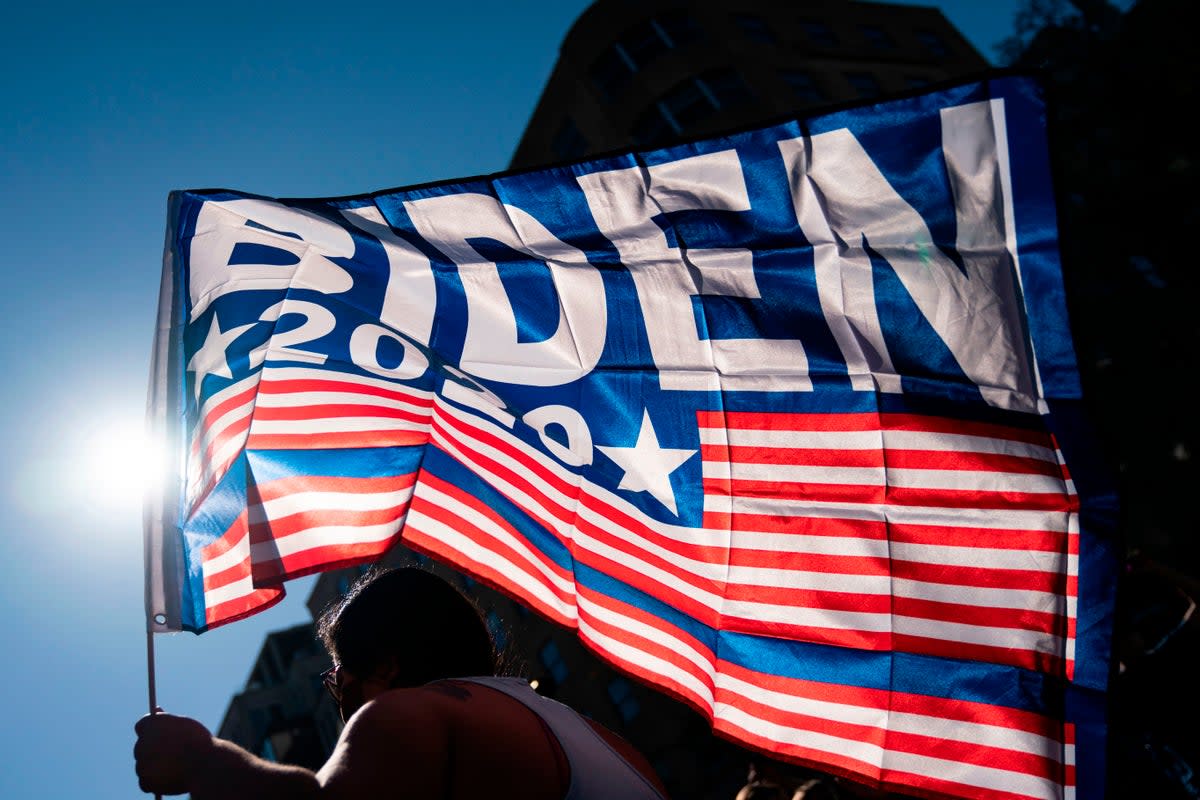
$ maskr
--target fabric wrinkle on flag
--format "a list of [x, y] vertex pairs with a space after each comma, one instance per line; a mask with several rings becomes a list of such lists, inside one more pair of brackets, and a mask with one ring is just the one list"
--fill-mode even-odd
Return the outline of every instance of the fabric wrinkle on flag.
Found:
[[1092, 798], [1103, 795], [1103, 710], [1112, 599], [1110, 519], [1080, 510], [1111, 508], [1111, 491], [1078, 453], [1079, 389], [1062, 298], [1040, 91], [1029, 77], [998, 75], [909, 97], [686, 144], [556, 167], [344, 198], [279, 200], [223, 190], [173, 193], [150, 418], [180, 443], [181, 479], [147, 514], [148, 608], [166, 618], [151, 629], [204, 631], [260, 611], [281, 598], [287, 579], [375, 560], [399, 543], [458, 567], [569, 629], [604, 660], [700, 710], [718, 733], [744, 746], [882, 787], [931, 797]]

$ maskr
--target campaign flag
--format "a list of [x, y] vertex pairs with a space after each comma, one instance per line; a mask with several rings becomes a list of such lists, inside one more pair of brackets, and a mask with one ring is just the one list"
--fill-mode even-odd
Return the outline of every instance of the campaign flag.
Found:
[[398, 542], [455, 566], [573, 630], [601, 658], [701, 710], [720, 734], [752, 748], [881, 787], [926, 796], [1054, 800], [1103, 794], [1104, 708], [1114, 583], [1114, 501], [1081, 420], [1079, 380], [1066, 316], [1041, 91], [1032, 78], [1000, 74], [911, 96], [688, 143], [547, 168], [336, 198], [282, 200], [222, 189], [172, 192], [151, 401], [153, 423], [172, 444], [177, 477], [147, 510], [150, 629], [205, 631], [276, 603], [288, 578], [375, 560]]

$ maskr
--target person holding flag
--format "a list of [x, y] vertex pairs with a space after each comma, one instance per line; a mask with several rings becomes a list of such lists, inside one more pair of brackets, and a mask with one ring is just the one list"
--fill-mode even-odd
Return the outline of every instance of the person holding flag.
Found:
[[195, 719], [162, 713], [150, 714], [137, 722], [136, 770], [142, 790], [166, 795], [190, 793], [194, 800], [252, 798], [376, 798], [394, 795], [414, 798], [519, 797], [525, 800], [591, 800], [595, 798], [663, 800], [666, 791], [644, 757], [617, 735], [559, 703], [536, 694], [523, 678], [499, 676], [497, 653], [485, 623], [473, 603], [440, 577], [416, 567], [368, 573], [322, 615], [318, 631], [335, 665], [322, 676], [346, 724], [334, 752], [319, 772], [266, 761], [230, 742], [215, 738]]

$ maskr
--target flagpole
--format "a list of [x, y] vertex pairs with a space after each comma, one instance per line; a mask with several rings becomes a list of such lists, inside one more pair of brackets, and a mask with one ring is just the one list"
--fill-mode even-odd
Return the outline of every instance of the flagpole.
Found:
[[[182, 477], [181, 420], [184, 403], [180, 395], [185, 376], [181, 361], [183, 350], [181, 335], [186, 314], [183, 310], [184, 300], [179, 294], [179, 270], [173, 245], [176, 235], [175, 220], [179, 218], [180, 193], [172, 192], [168, 195], [167, 220], [154, 340], [152, 348], [146, 410], [146, 432], [151, 451], [157, 454], [152, 460], [154, 478], [143, 490], [143, 538], [148, 702], [150, 716], [160, 713], [157, 701], [154, 632], [180, 630], [179, 597], [181, 542], [177, 528], [163, 521], [176, 519]], [[161, 794], [155, 793], [155, 800], [161, 800]]]
[[157, 713], [155, 663], [155, 654], [153, 638], [153, 633], [148, 626], [146, 634], [147, 650], [148, 696], [149, 704], [149, 713], [153, 714]]
[[[153, 633], [150, 625], [148, 623], [146, 633], [147, 656], [148, 699], [149, 703], [149, 713], [153, 715], [159, 712], [156, 697], [156, 688], [155, 655]], [[155, 792], [155, 800], [161, 800], [162, 795]]]

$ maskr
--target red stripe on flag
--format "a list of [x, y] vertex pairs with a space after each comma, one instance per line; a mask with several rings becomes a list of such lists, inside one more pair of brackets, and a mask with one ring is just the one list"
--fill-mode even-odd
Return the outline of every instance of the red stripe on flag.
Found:
[[734, 632], [786, 639], [815, 644], [828, 645], [874, 651], [884, 651], [893, 649], [893, 635], [887, 631], [860, 630], [843, 625], [835, 626], [824, 626], [806, 625], [777, 621], [752, 619], [728, 613], [721, 615], [720, 625], [722, 629]]
[[886, 466], [890, 469], [916, 469], [973, 471], [1003, 474], [1033, 474], [1061, 478], [1062, 474], [1058, 463], [1032, 457], [958, 450], [922, 450], [886, 448]]
[[251, 576], [251, 565], [249, 557], [219, 572], [205, 574], [203, 582], [205, 594]]
[[[236, 452], [220, 465], [214, 465], [213, 458], [216, 452], [224, 448], [229, 441], [244, 434], [250, 426], [251, 418], [249, 410], [246, 415], [233, 421], [214, 435], [205, 448], [202, 459], [204, 463], [208, 463], [215, 473], [217, 469], [221, 469], [237, 457]], [[208, 431], [202, 431], [202, 435], [201, 440]]]
[[702, 460], [713, 463], [775, 464], [782, 465], [869, 468], [879, 469], [885, 466], [885, 458], [881, 449], [850, 449], [783, 447], [767, 447], [714, 444], [701, 444], [700, 449]]
[[[703, 684], [711, 684], [710, 676], [706, 674], [694, 663], [667, 646], [635, 634], [619, 625], [607, 622], [594, 616], [581, 616], [580, 637], [596, 651], [638, 677], [654, 685], [665, 685], [672, 693], [685, 696], [690, 704], [702, 708], [708, 708], [709, 698], [697, 693], [694, 687], [668, 674], [654, 671], [645, 665], [644, 658], [648, 656], [664, 661], [693, 676]], [[638, 652], [638, 658], [623, 656], [607, 645], [600, 637], [606, 637]], [[582, 628], [587, 625], [595, 631], [595, 635]]]
[[888, 413], [809, 413], [763, 412], [697, 411], [698, 427], [713, 429], [818, 432], [863, 432], [880, 431], [886, 436], [887, 431], [904, 431], [965, 436], [1019, 442], [1046, 448], [1053, 451], [1057, 449], [1052, 436], [1045, 430], [1029, 429], [992, 423], [927, 415]]
[[697, 411], [697, 424], [702, 428], [737, 430], [741, 429], [787, 431], [832, 431], [836, 432], [875, 431], [880, 430], [880, 415], [873, 413], [809, 413]]
[[872, 519], [852, 519], [832, 517], [776, 515], [710, 511], [705, 513], [703, 523], [706, 528], [720, 530], [732, 530], [736, 532], [774, 533], [782, 535], [824, 536], [887, 540], [890, 523]]
[[348, 544], [330, 544], [313, 547], [276, 559], [255, 560], [253, 567], [254, 580], [268, 582], [291, 580], [311, 574], [353, 566], [373, 560], [387, 552], [401, 536], [398, 531], [391, 536], [377, 541]]
[[324, 508], [294, 513], [256, 522], [251, 527], [251, 543], [256, 544], [271, 542], [280, 542], [293, 535], [320, 528], [335, 526], [358, 528], [396, 523], [402, 520], [408, 508], [408, 500], [387, 508], [365, 510]]
[[1053, 675], [1064, 675], [1065, 661], [1061, 656], [1039, 650], [1020, 649], [1008, 646], [998, 646], [898, 633], [893, 633], [894, 649], [899, 650], [954, 659], [965, 659], [1012, 665]]
[[[526, 546], [532, 554], [532, 558], [520, 552], [507, 543], [500, 540], [455, 512], [418, 495], [414, 498], [413, 510], [450, 527], [529, 575], [535, 576], [548, 590], [566, 604], [574, 604], [574, 596], [539, 573], [539, 564], [567, 580], [572, 579], [570, 575], [532, 544], [516, 529], [495, 515], [485, 514], [491, 522], [500, 526], [510, 535]], [[486, 513], [476, 505], [473, 509], [479, 513]]]
[[227, 552], [239, 543], [247, 532], [248, 526], [248, 512], [245, 510], [234, 520], [222, 535], [202, 547], [200, 552], [202, 562], [210, 561]]
[[880, 413], [879, 418], [883, 430], [910, 431], [964, 435], [968, 436], [1021, 442], [1054, 450], [1053, 439], [1047, 431], [977, 421], [927, 415], [892, 413]]
[[723, 717], [717, 717], [713, 722], [713, 730], [730, 738], [741, 745], [756, 749], [777, 758], [781, 757], [829, 773], [834, 773], [871, 784], [877, 784], [878, 769], [874, 764], [845, 756], [838, 752], [822, 750], [772, 738], [743, 727]]
[[271, 372], [267, 371], [264, 375], [259, 391], [264, 394], [299, 394], [317, 392], [342, 392], [398, 400], [420, 406], [433, 407], [433, 395], [412, 391], [406, 391], [401, 388], [385, 388], [371, 384], [344, 380], [304, 378], [271, 379]]
[[954, 721], [1000, 727], [1037, 735], [1057, 742], [1062, 740], [1062, 724], [1048, 716], [1027, 710], [972, 701], [937, 697], [903, 692], [892, 692], [890, 696], [890, 708], [896, 712], [929, 716]]
[[[1029, 795], [986, 787], [979, 787], [930, 776], [891, 769], [884, 771], [883, 782], [885, 786], [892, 787], [906, 793], [916, 793], [921, 796], [936, 798], [977, 798], [981, 800], [1045, 800], [1046, 795]], [[1060, 787], [1048, 785], [1045, 788], [1047, 796], [1060, 797]]]
[[429, 423], [430, 415], [417, 413], [403, 409], [386, 406], [342, 403], [336, 404], [316, 403], [311, 405], [285, 406], [267, 406], [259, 405], [255, 408], [254, 417], [256, 421], [336, 419], [346, 417], [367, 417], [405, 420], [418, 424]]
[[256, 489], [260, 498], [264, 502], [306, 492], [329, 492], [353, 494], [381, 494], [402, 491], [413, 486], [416, 481], [416, 473], [373, 477], [301, 475], [272, 480], [256, 485]]
[[[502, 440], [492, 434], [468, 426], [448, 414], [438, 413], [435, 407], [432, 430], [469, 454], [468, 466], [475, 465], [487, 471], [501, 475], [516, 488], [526, 493], [549, 514], [568, 526], [574, 521], [572, 513], [553, 500], [532, 480], [516, 473], [509, 468], [475, 450], [470, 440], [474, 440], [499, 450], [519, 463], [528, 474], [572, 500], [576, 498], [578, 486], [566, 483], [527, 455], [507, 446]], [[557, 534], [552, 525], [544, 525], [548, 530]], [[530, 509], [526, 509], [528, 514], [541, 518]]]
[[677, 641], [685, 647], [693, 650], [710, 664], [708, 673], [702, 670], [695, 674], [711, 686], [711, 674], [716, 668], [716, 660], [709, 646], [685, 631], [671, 624], [661, 617], [583, 585], [577, 585], [576, 590], [579, 596], [587, 601], [620, 615], [628, 617], [657, 630]]
[[894, 614], [898, 616], [968, 624], [993, 628], [1007, 628], [1058, 635], [1063, 633], [1066, 622], [1065, 616], [1057, 613], [1025, 609], [994, 608], [975, 605], [949, 603], [898, 596], [892, 599]]
[[991, 566], [959, 566], [892, 559], [892, 577], [917, 581], [967, 587], [990, 588], [1023, 591], [1036, 591], [1063, 595], [1065, 587], [1065, 576], [1059, 572], [1008, 569]]
[[725, 600], [751, 602], [816, 611], [839, 611], [875, 614], [889, 614], [892, 609], [892, 597], [887, 594], [872, 594], [860, 592], [780, 587], [768, 585], [742, 584], [732, 582], [728, 584]]
[[[255, 397], [257, 390], [257, 385], [253, 385], [247, 389], [222, 401], [207, 412], [197, 426], [197, 435], [193, 438], [191, 450], [193, 457], [199, 452], [200, 443], [218, 420], [228, 412], [248, 403]], [[248, 419], [253, 411], [253, 406], [249, 406], [239, 420]], [[206, 450], [204, 457], [206, 461], [211, 459], [212, 446], [210, 445]], [[242, 430], [246, 429], [243, 425]]]
[[210, 629], [231, 623], [263, 611], [281, 601], [285, 595], [284, 590], [279, 588], [267, 588], [256, 590], [250, 594], [237, 597], [225, 602], [209, 607], [205, 610], [206, 629]]
[[292, 450], [368, 448], [425, 445], [429, 438], [426, 432], [403, 430], [378, 430], [380, 431], [322, 432], [306, 433], [252, 434], [247, 438], [246, 450]]
[[[628, 553], [633, 557], [655, 559], [657, 564], [666, 564], [672, 571], [677, 569], [676, 563], [657, 557], [632, 541], [634, 537], [652, 545], [668, 551], [672, 555], [707, 564], [726, 564], [728, 559], [728, 545], [712, 545], [694, 544], [667, 536], [652, 527], [621, 511], [586, 490], [579, 497], [580, 506], [602, 518], [611, 524], [603, 526], [582, 517], [575, 519], [578, 529]], [[680, 578], [685, 574], [680, 570]]]
[[[729, 552], [729, 566], [763, 569], [787, 570], [799, 573], [816, 573], [846, 575], [889, 576], [889, 558], [886, 554], [879, 556], [839, 554], [835, 555], [805, 552], [801, 549], [802, 545], [798, 540], [796, 550], [765, 550], [739, 547], [735, 546]], [[738, 531], [733, 533], [733, 540], [736, 544], [741, 538]]]
[[1036, 492], [1007, 491], [1002, 488], [996, 491], [917, 488], [899, 487], [892, 485], [886, 488], [886, 500], [889, 504], [901, 506], [922, 506], [946, 508], [1050, 511], [1078, 511], [1078, 499], [1076, 495], [1056, 492]]
[[[422, 530], [416, 525], [406, 525], [403, 538], [404, 545], [429, 556], [453, 564], [476, 579], [506, 594], [558, 624], [568, 627], [574, 627], [574, 620], [565, 616], [556, 608], [546, 603], [530, 591], [527, 587], [504, 572], [468, 556], [437, 537]], [[538, 577], [524, 573], [531, 584], [543, 583]], [[520, 571], [510, 564], [513, 571]]]
[[891, 499], [887, 494], [895, 489], [878, 484], [854, 484], [791, 482], [776, 480], [754, 480], [705, 477], [702, 483], [704, 494], [709, 496], [780, 499], [795, 501], [854, 503], [880, 505]]
[[939, 546], [972, 547], [1021, 551], [1030, 551], [1060, 553], [1069, 552], [1068, 535], [1066, 531], [987, 528], [969, 526], [925, 525], [902, 522], [893, 522], [887, 527], [894, 542]]

